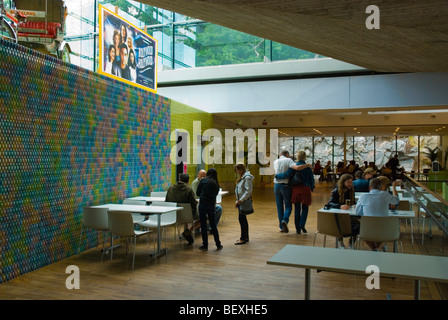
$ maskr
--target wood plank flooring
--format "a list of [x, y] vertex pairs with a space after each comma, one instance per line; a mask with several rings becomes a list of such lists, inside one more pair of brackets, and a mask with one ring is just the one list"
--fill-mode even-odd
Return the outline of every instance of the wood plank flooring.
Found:
[[[209, 240], [209, 251], [203, 252], [198, 249], [201, 244], [200, 233], [195, 236], [195, 243], [193, 247], [187, 248], [174, 237], [174, 228], [168, 229], [168, 254], [152, 261], [147, 254], [154, 248], [143, 239], [138, 241], [135, 262], [135, 270], [131, 271], [132, 255], [125, 255], [125, 245], [115, 251], [113, 261], [107, 256], [102, 264], [100, 250], [95, 248], [27, 274], [0, 285], [0, 299], [66, 299], [95, 300], [99, 299], [192, 300], [292, 300], [304, 298], [304, 269], [267, 265], [266, 261], [286, 244], [313, 245], [314, 234], [316, 230], [316, 211], [327, 202], [332, 188], [328, 183], [319, 183], [313, 195], [313, 201], [307, 223], [308, 234], [296, 234], [292, 214], [290, 225], [290, 232], [286, 234], [279, 232], [273, 187], [256, 188], [254, 192], [254, 201], [255, 213], [249, 216], [250, 241], [247, 245], [235, 246], [234, 241], [238, 239], [240, 230], [233, 195], [223, 198], [224, 219], [218, 227], [224, 248], [220, 251], [216, 251], [211, 234]], [[312, 271], [311, 290], [311, 298], [319, 300], [384, 300], [389, 297], [393, 300], [413, 300], [413, 280], [381, 278], [379, 290], [367, 290], [365, 284], [366, 276], [361, 276]], [[421, 281], [421, 298], [427, 300], [447, 299], [446, 292], [437, 285]], [[80, 270], [80, 289], [68, 290], [65, 285], [68, 275], [65, 271], [68, 265], [77, 265]], [[409, 231], [403, 228], [402, 233], [403, 245], [405, 253], [419, 253], [418, 247], [410, 241]], [[317, 235], [316, 246], [322, 246], [323, 235]], [[327, 238], [327, 247], [335, 246], [334, 240]]]

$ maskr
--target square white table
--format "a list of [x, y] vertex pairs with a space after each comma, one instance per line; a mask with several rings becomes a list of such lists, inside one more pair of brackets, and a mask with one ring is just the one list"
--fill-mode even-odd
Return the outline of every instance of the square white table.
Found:
[[291, 245], [287, 245], [267, 261], [267, 264], [305, 268], [305, 299], [309, 301], [310, 295], [311, 269], [327, 271], [366, 275], [366, 268], [371, 265], [375, 265], [379, 268], [380, 276], [391, 277], [409, 278], [414, 280], [414, 299], [420, 300], [420, 281], [448, 282], [448, 257], [431, 256], [382, 252], [355, 250], [344, 250], [331, 248]]
[[167, 252], [166, 248], [161, 249], [161, 215], [169, 212], [183, 210], [183, 207], [154, 206], [129, 205], [125, 204], [105, 204], [103, 205], [99, 205], [94, 207], [104, 208], [108, 208], [109, 211], [121, 211], [135, 213], [139, 213], [146, 216], [153, 215], [153, 214], [157, 215], [157, 236], [158, 234], [157, 251], [152, 255], [156, 257]]

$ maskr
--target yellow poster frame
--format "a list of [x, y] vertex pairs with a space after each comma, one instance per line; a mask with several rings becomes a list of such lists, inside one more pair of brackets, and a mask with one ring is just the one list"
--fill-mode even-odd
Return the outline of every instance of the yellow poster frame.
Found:
[[[116, 14], [108, 9], [104, 5], [99, 4], [98, 16], [99, 28], [99, 39], [98, 37], [99, 45], [99, 64], [97, 72], [101, 74], [114, 79], [131, 85], [150, 92], [157, 93], [157, 77], [158, 55], [158, 41], [147, 33], [125, 19]], [[155, 45], [154, 56], [154, 63], [155, 67], [154, 76], [154, 88], [147, 87], [108, 73], [103, 71], [103, 67], [102, 66], [104, 54], [103, 49], [103, 45], [104, 41], [103, 36], [103, 10], [123, 21], [154, 41]]]

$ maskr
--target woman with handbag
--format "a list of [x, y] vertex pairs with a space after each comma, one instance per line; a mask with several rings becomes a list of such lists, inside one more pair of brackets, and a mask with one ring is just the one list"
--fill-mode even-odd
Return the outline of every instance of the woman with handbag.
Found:
[[241, 234], [240, 239], [235, 242], [235, 245], [241, 245], [247, 243], [249, 240], [249, 228], [247, 219], [247, 215], [254, 212], [252, 204], [252, 199], [253, 181], [254, 177], [246, 169], [245, 164], [240, 163], [235, 166], [235, 171], [238, 176], [236, 183], [235, 193], [236, 197], [236, 201], [235, 205], [238, 209], [240, 228], [241, 226]]

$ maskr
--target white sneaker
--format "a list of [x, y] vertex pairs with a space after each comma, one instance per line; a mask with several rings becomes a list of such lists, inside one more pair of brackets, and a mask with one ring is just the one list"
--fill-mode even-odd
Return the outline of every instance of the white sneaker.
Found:
[[346, 249], [346, 248], [343, 241], [338, 240], [338, 247], [341, 249]]
[[387, 244], [383, 245], [384, 246], [380, 249], [384, 252], [387, 252], [388, 250]]

